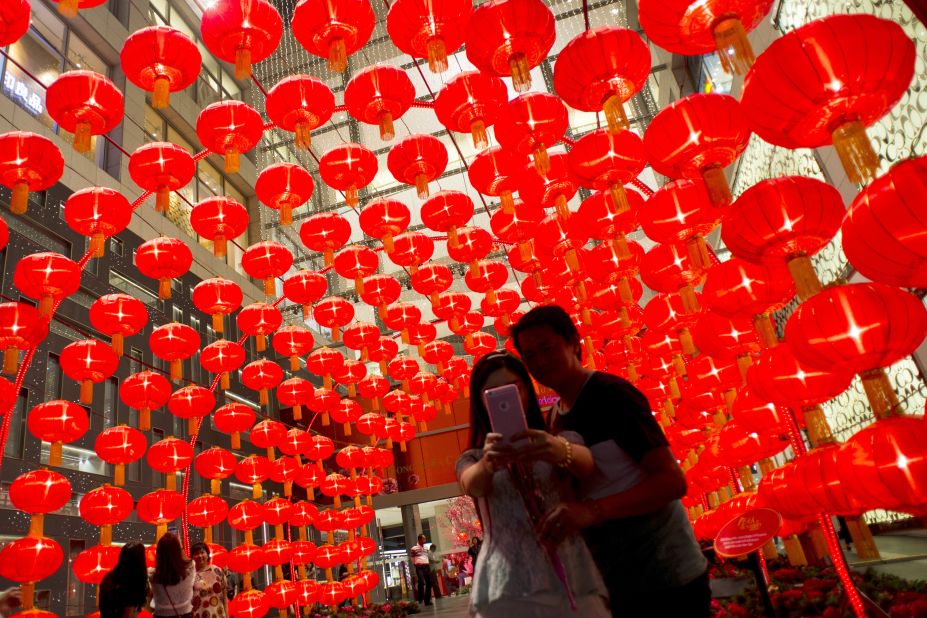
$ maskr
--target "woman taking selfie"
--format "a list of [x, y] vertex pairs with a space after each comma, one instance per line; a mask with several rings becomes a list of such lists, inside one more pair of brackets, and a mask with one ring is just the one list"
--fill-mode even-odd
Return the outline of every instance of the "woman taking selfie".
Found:
[[157, 617], [172, 618], [192, 618], [193, 585], [196, 572], [191, 560], [185, 559], [179, 538], [170, 533], [165, 533], [157, 543], [155, 562], [156, 566], [151, 576], [151, 583], [154, 605], [153, 615]]
[[[471, 379], [471, 421], [470, 448], [457, 460], [457, 474], [463, 491], [476, 500], [484, 533], [483, 545], [476, 564], [470, 602], [471, 615], [481, 618], [548, 618], [558, 618], [573, 615], [588, 618], [608, 617], [605, 587], [588, 550], [579, 535], [568, 536], [557, 546], [541, 544], [535, 529], [545, 513], [555, 506], [569, 490], [569, 474], [580, 475], [591, 472], [593, 464], [589, 450], [571, 440], [575, 437], [568, 434], [554, 437], [544, 431], [544, 420], [528, 373], [519, 360], [506, 352], [494, 352], [480, 359], [474, 367]], [[492, 390], [514, 384], [517, 397], [508, 389]], [[493, 427], [513, 431], [506, 435], [493, 431]], [[487, 407], [487, 398], [494, 402]]]

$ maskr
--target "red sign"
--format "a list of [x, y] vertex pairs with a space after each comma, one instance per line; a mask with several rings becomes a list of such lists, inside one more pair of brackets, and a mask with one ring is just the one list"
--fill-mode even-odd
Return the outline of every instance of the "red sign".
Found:
[[782, 523], [781, 515], [777, 511], [766, 508], [759, 508], [747, 511], [731, 520], [722, 526], [715, 540], [714, 546], [718, 555], [725, 557], [732, 557], [741, 556], [759, 549], [777, 535]]

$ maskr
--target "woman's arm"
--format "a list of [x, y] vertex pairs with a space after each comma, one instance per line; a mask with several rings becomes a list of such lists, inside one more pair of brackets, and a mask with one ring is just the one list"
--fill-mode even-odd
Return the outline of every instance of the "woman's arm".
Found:
[[513, 441], [527, 437], [529, 443], [518, 450], [518, 457], [525, 459], [546, 461], [564, 468], [575, 477], [581, 478], [590, 474], [595, 470], [595, 464], [590, 448], [569, 439], [565, 436], [555, 436], [545, 431], [539, 430], [528, 430], [513, 437]]
[[495, 433], [489, 433], [486, 438], [482, 458], [459, 469], [459, 482], [464, 493], [472, 497], [482, 497], [491, 493], [493, 476], [499, 470], [515, 458], [515, 450], [509, 445], [502, 443], [503, 435]]

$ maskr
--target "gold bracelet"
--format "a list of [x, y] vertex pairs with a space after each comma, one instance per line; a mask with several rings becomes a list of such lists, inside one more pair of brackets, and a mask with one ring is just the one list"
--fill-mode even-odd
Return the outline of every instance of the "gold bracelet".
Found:
[[572, 444], [570, 441], [563, 437], [559, 437], [565, 446], [566, 452], [564, 459], [557, 464], [559, 468], [560, 467], [566, 469], [571, 465], [573, 459]]

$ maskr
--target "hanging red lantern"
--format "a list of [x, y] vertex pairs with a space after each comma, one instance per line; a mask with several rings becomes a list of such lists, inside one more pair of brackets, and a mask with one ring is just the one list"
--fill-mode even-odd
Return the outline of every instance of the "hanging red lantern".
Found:
[[110, 348], [98, 340], [84, 340], [71, 343], [62, 349], [60, 357], [61, 368], [65, 375], [74, 380], [80, 382], [80, 402], [91, 405], [93, 398], [93, 384], [102, 382], [112, 375], [118, 367], [118, 358]]
[[735, 160], [746, 147], [750, 136], [750, 130], [737, 100], [730, 96], [721, 94], [695, 94], [680, 99], [666, 107], [653, 118], [645, 133], [644, 144], [648, 159], [656, 172], [675, 178], [702, 179], [712, 202], [719, 206], [728, 206], [733, 200], [723, 170]]
[[115, 466], [114, 475], [114, 485], [120, 487], [124, 485], [125, 477], [125, 465], [138, 461], [144, 454], [147, 447], [147, 439], [141, 431], [124, 425], [119, 425], [101, 431], [97, 436], [94, 443], [94, 449], [99, 457], [105, 462]]
[[[288, 521], [293, 510], [293, 506], [290, 501], [279, 497], [274, 497], [262, 504], [262, 516], [265, 523], [275, 528], [275, 541], [268, 542], [263, 547], [268, 564], [276, 566], [283, 563], [278, 561], [281, 557], [286, 556], [285, 562], [289, 562], [291, 550], [288, 543], [283, 540], [283, 524]], [[298, 435], [304, 436], [308, 439], [305, 432], [297, 429]]]
[[34, 406], [27, 417], [27, 426], [30, 433], [40, 440], [50, 443], [48, 465], [53, 466], [61, 466], [62, 444], [74, 442], [80, 439], [89, 429], [89, 420], [86, 410], [81, 406], [72, 402], [61, 400], [53, 400]]
[[258, 391], [260, 405], [267, 406], [269, 403], [268, 391], [276, 387], [283, 380], [283, 371], [275, 362], [265, 359], [261, 359], [250, 363], [242, 368], [241, 375], [241, 379], [244, 385], [253, 390]]
[[64, 215], [69, 227], [76, 232], [90, 238], [89, 249], [93, 257], [103, 257], [106, 238], [119, 233], [127, 227], [133, 212], [127, 199], [115, 190], [100, 187], [91, 187], [75, 191], [64, 203]]
[[866, 128], [887, 114], [906, 92], [913, 79], [916, 53], [914, 44], [898, 23], [864, 14], [852, 15], [834, 15], [808, 23], [775, 40], [758, 59], [744, 81], [742, 104], [752, 129], [767, 142], [787, 148], [815, 148], [833, 143], [849, 179], [862, 185], [874, 179], [879, 165], [879, 158], [865, 133]]
[[456, 52], [464, 42], [468, 22], [473, 9], [471, 0], [454, 0], [437, 4], [423, 3], [418, 0], [398, 0], [390, 6], [387, 19], [387, 31], [394, 44], [403, 52], [415, 58], [427, 58], [429, 67], [432, 73], [442, 73], [448, 70], [448, 55]]
[[[190, 501], [187, 506], [187, 515], [190, 525], [204, 528], [204, 542], [212, 545], [213, 537], [213, 526], [221, 524], [228, 514], [229, 508], [225, 500], [218, 496], [205, 494]], [[216, 563], [215, 552], [211, 551], [211, 562]]]
[[313, 315], [317, 323], [331, 330], [332, 341], [340, 341], [340, 329], [350, 323], [354, 317], [354, 306], [344, 298], [336, 296], [331, 296], [323, 299], [314, 306]]
[[48, 323], [41, 318], [37, 310], [29, 304], [17, 302], [0, 303], [0, 348], [4, 353], [3, 372], [10, 375], [16, 375], [19, 363], [19, 350], [25, 351], [37, 346], [48, 334]]
[[482, 72], [502, 77], [511, 75], [514, 89], [518, 92], [527, 92], [531, 86], [530, 70], [541, 63], [553, 46], [556, 37], [554, 16], [548, 7], [539, 0], [493, 0], [475, 8], [467, 30], [466, 45], [467, 59]]
[[[49, 139], [33, 133], [17, 131], [0, 134], [0, 183], [12, 190], [10, 209], [13, 214], [24, 214], [27, 210], [29, 193], [43, 191], [55, 185], [62, 176], [64, 163], [61, 153], [57, 146]], [[28, 4], [26, 23], [28, 27]]]
[[899, 287], [918, 288], [927, 286], [927, 279], [924, 275], [924, 253], [916, 239], [925, 234], [925, 225], [919, 220], [916, 203], [925, 193], [923, 175], [927, 166], [927, 159], [920, 157], [900, 161], [884, 175], [870, 183], [854, 200], [843, 222], [841, 240], [844, 252], [853, 267], [872, 280]]
[[167, 142], [153, 142], [141, 146], [133, 152], [129, 159], [128, 170], [133, 181], [141, 188], [156, 193], [156, 212], [166, 213], [170, 205], [169, 193], [187, 185], [195, 175], [196, 165], [191, 154], [185, 149], [175, 144]]
[[535, 228], [545, 216], [544, 209], [538, 206], [519, 203], [516, 209], [513, 205], [512, 210], [507, 212], [503, 207], [491, 215], [490, 222], [491, 228], [495, 236], [504, 243], [518, 245], [519, 251], [524, 251], [526, 255], [531, 253], [530, 239], [534, 237]]
[[309, 353], [314, 345], [314, 338], [311, 331], [301, 326], [296, 326], [290, 325], [277, 330], [273, 336], [272, 341], [272, 346], [277, 353], [290, 359], [290, 371], [298, 371], [300, 367], [299, 358]]
[[425, 345], [424, 350], [423, 359], [430, 364], [435, 365], [439, 374], [443, 374], [445, 366], [448, 360], [453, 357], [454, 353], [453, 345], [446, 341], [442, 340], [438, 340]]
[[356, 397], [356, 384], [367, 375], [367, 371], [365, 363], [347, 358], [341, 368], [332, 374], [333, 380], [338, 383], [347, 386], [349, 397]]
[[155, 109], [168, 108], [170, 92], [176, 92], [191, 86], [196, 80], [201, 70], [202, 58], [198, 47], [187, 35], [176, 29], [166, 26], [152, 26], [135, 31], [125, 40], [120, 55], [120, 65], [128, 80], [143, 90], [152, 93], [151, 106]]
[[398, 141], [390, 150], [387, 157], [387, 165], [390, 172], [399, 183], [416, 186], [418, 197], [422, 199], [429, 197], [429, 190], [428, 183], [436, 179], [444, 173], [448, 162], [448, 157], [446, 149], [442, 142], [433, 136], [416, 134], [408, 136]]
[[477, 264], [477, 271], [475, 274], [468, 271], [465, 277], [465, 283], [471, 291], [484, 294], [491, 299], [495, 299], [495, 291], [507, 283], [508, 279], [508, 268], [504, 262], [496, 260], [480, 260]]
[[564, 135], [569, 125], [568, 113], [561, 99], [548, 93], [535, 92], [520, 95], [510, 101], [503, 109], [496, 123], [495, 135], [501, 146], [515, 155], [526, 158], [531, 156], [536, 170], [539, 174], [546, 174], [550, 168], [548, 149], [558, 142]]
[[512, 193], [517, 190], [517, 177], [521, 172], [520, 163], [515, 158], [498, 146], [493, 146], [483, 150], [474, 157], [468, 169], [468, 179], [475, 190], [484, 195], [495, 197], [499, 197], [502, 209], [507, 214], [515, 214], [515, 203]]
[[70, 501], [72, 492], [71, 485], [67, 478], [56, 472], [45, 469], [40, 469], [27, 472], [18, 476], [9, 487], [9, 498], [15, 508], [32, 516], [28, 536], [34, 538], [40, 538], [44, 536], [44, 515], [58, 510]]
[[457, 191], [444, 190], [434, 194], [422, 204], [420, 212], [421, 219], [425, 226], [434, 231], [448, 233], [448, 246], [458, 246], [457, 228], [467, 224], [473, 216], [474, 208], [473, 201], [467, 194]]
[[192, 327], [174, 322], [154, 328], [149, 337], [149, 346], [153, 354], [159, 358], [170, 363], [170, 379], [176, 383], [182, 380], [182, 362], [191, 357], [199, 351], [200, 341], [199, 334]]
[[256, 341], [256, 351], [263, 352], [266, 348], [266, 337], [277, 330], [281, 326], [283, 318], [282, 314], [275, 306], [264, 303], [253, 303], [241, 309], [236, 317], [236, 321], [239, 329], [243, 334], [255, 337]]
[[418, 346], [420, 356], [426, 344], [435, 340], [437, 336], [437, 329], [433, 324], [427, 323], [422, 323], [408, 326], [409, 338], [409, 344]]
[[263, 494], [262, 483], [268, 479], [270, 475], [270, 461], [265, 457], [257, 455], [250, 455], [240, 460], [236, 465], [234, 473], [236, 478], [241, 482], [252, 486], [252, 499], [260, 499]]
[[266, 297], [274, 297], [276, 293], [275, 278], [280, 277], [287, 272], [293, 263], [293, 256], [289, 249], [280, 243], [272, 241], [264, 241], [253, 244], [246, 249], [241, 258], [241, 266], [251, 277], [264, 280], [264, 289]]
[[[314, 386], [307, 380], [295, 377], [280, 382], [276, 389], [276, 396], [279, 403], [283, 406], [292, 408], [294, 420], [302, 420], [302, 407], [307, 406], [312, 402], [315, 394]], [[297, 453], [287, 453], [285, 454], [292, 455]]]
[[393, 250], [393, 237], [405, 231], [410, 223], [411, 215], [408, 207], [398, 200], [384, 198], [369, 202], [359, 214], [359, 225], [366, 235], [382, 240], [387, 254]]
[[176, 492], [176, 474], [186, 469], [193, 461], [194, 453], [192, 445], [186, 441], [169, 436], [151, 445], [146, 454], [146, 460], [151, 468], [157, 472], [165, 475], [165, 489]]
[[209, 150], [224, 157], [224, 172], [231, 174], [238, 173], [240, 164], [240, 155], [254, 147], [263, 135], [263, 122], [259, 113], [253, 108], [239, 101], [226, 100], [212, 103], [201, 111], [197, 119], [196, 128], [197, 135], [202, 145]]
[[684, 245], [677, 243], [657, 244], [641, 258], [640, 267], [640, 273], [643, 283], [652, 289], [666, 293], [678, 291], [683, 300], [683, 305], [686, 311], [691, 313], [699, 311], [699, 304], [693, 288], [703, 283], [704, 271], [693, 264]]
[[409, 387], [408, 383], [412, 376], [416, 374], [421, 369], [418, 363], [415, 359], [408, 357], [404, 353], [395, 357], [388, 365], [388, 371], [389, 375], [392, 379], [403, 382], [403, 390], [408, 391]]
[[311, 144], [311, 131], [325, 124], [332, 116], [335, 105], [334, 96], [328, 86], [321, 80], [311, 76], [299, 74], [286, 77], [279, 82], [267, 93], [265, 106], [269, 117], [276, 127], [295, 133], [296, 147], [309, 150]]
[[257, 447], [267, 449], [267, 458], [271, 461], [275, 460], [274, 448], [285, 438], [286, 428], [281, 423], [269, 419], [265, 419], [252, 427], [249, 432], [249, 438], [252, 444]]
[[386, 374], [386, 363], [398, 354], [399, 345], [392, 337], [381, 336], [378, 342], [369, 348], [369, 360], [380, 364], [381, 374]]
[[583, 200], [578, 211], [576, 220], [570, 224], [581, 227], [586, 235], [596, 240], [605, 241], [612, 245], [615, 255], [623, 259], [629, 259], [631, 255], [626, 236], [640, 227], [639, 217], [644, 207], [644, 199], [635, 191], [625, 191], [625, 197], [629, 208], [618, 214], [616, 205], [610, 192], [598, 192]]
[[402, 288], [398, 281], [393, 277], [389, 275], [373, 275], [364, 279], [364, 292], [361, 296], [361, 300], [365, 303], [376, 308], [380, 317], [385, 319], [389, 305], [395, 304], [402, 292]]
[[324, 296], [327, 290], [327, 279], [323, 274], [313, 271], [301, 270], [286, 278], [283, 283], [283, 294], [285, 298], [303, 307], [303, 319], [308, 319], [312, 304]]
[[179, 418], [188, 420], [188, 433], [196, 435], [203, 419], [211, 413], [216, 403], [215, 397], [211, 390], [195, 385], [190, 385], [174, 391], [168, 401], [167, 406], [170, 413]]
[[586, 112], [604, 111], [609, 132], [616, 135], [630, 127], [623, 105], [644, 86], [651, 69], [651, 57], [649, 49], [638, 33], [628, 29], [611, 26], [588, 29], [569, 41], [561, 51], [554, 66], [554, 88], [568, 106]]
[[187, 245], [181, 240], [159, 236], [140, 245], [135, 254], [135, 265], [142, 274], [159, 281], [159, 299], [168, 301], [171, 297], [172, 279], [180, 277], [188, 272], [192, 263], [192, 253]]
[[243, 347], [238, 343], [225, 340], [218, 340], [202, 348], [199, 356], [200, 364], [209, 372], [219, 375], [219, 385], [221, 389], [226, 390], [230, 389], [230, 374], [240, 368], [246, 357]]
[[327, 58], [329, 71], [341, 73], [347, 68], [347, 57], [364, 46], [370, 38], [375, 26], [376, 18], [368, 0], [300, 0], [294, 9], [291, 25], [293, 36], [309, 53], [322, 58]]
[[[72, 19], [76, 17], [79, 9], [86, 9], [99, 6], [105, 3], [105, 0], [53, 0], [58, 2], [58, 10], [61, 15], [69, 19]], [[35, 618], [40, 618], [37, 615]]]
[[17, 262], [14, 273], [14, 284], [19, 291], [25, 295], [38, 300], [38, 310], [40, 318], [51, 316], [54, 305], [77, 291], [80, 285], [81, 269], [75, 262], [59, 254], [51, 252], [29, 254]]
[[650, 298], [644, 308], [643, 318], [647, 328], [662, 333], [668, 333], [677, 338], [684, 353], [692, 355], [696, 353], [690, 328], [695, 324], [701, 314], [700, 312], [690, 312], [685, 310], [681, 297], [677, 294], [672, 293], [666, 294], [659, 293]]
[[345, 436], [351, 436], [351, 423], [355, 423], [363, 414], [363, 410], [359, 403], [351, 399], [342, 399], [337, 408], [333, 409], [330, 414], [332, 419], [338, 423], [342, 423]]
[[387, 141], [392, 140], [395, 135], [393, 123], [404, 115], [415, 100], [415, 89], [405, 71], [389, 65], [374, 65], [361, 70], [354, 75], [345, 87], [344, 96], [345, 105], [349, 113], [357, 120], [366, 124], [379, 125], [381, 140]]
[[323, 253], [325, 261], [325, 266], [333, 266], [334, 251], [342, 247], [347, 242], [351, 235], [351, 228], [349, 223], [340, 215], [328, 212], [314, 214], [307, 218], [300, 229], [300, 237], [304, 245], [311, 250]]
[[297, 165], [289, 163], [278, 163], [267, 167], [259, 173], [255, 186], [255, 191], [259, 200], [267, 206], [279, 211], [279, 221], [281, 225], [290, 225], [292, 221], [292, 210], [307, 202], [311, 198], [314, 188], [314, 182], [310, 174], [303, 168]]
[[324, 388], [328, 389], [332, 389], [332, 379], [331, 374], [342, 366], [344, 359], [341, 353], [328, 347], [324, 347], [315, 349], [307, 358], [307, 369], [311, 372], [323, 378]]
[[408, 267], [413, 278], [418, 271], [418, 267], [430, 259], [434, 252], [434, 243], [429, 237], [420, 232], [406, 232], [394, 238], [394, 251], [388, 255], [390, 261], [399, 266]]
[[240, 236], [248, 229], [249, 216], [246, 208], [235, 199], [218, 196], [205, 199], [197, 203], [190, 212], [190, 223], [196, 233], [209, 240], [213, 241], [213, 254], [217, 257], [225, 257], [227, 253], [227, 242]]
[[50, 538], [30, 536], [12, 541], [5, 545], [0, 553], [0, 576], [20, 584], [19, 591], [24, 615], [28, 616], [33, 607], [35, 592], [35, 583], [54, 574], [62, 564], [64, 557], [63, 551], [59, 544]]
[[[447, 290], [450, 288], [454, 280], [453, 274], [447, 265], [433, 262], [422, 265], [411, 277], [410, 281], [414, 290], [420, 294], [430, 297], [432, 304], [436, 303], [438, 294]], [[421, 320], [415, 320], [416, 323]]]
[[853, 374], [846, 370], [818, 369], [801, 361], [794, 355], [791, 343], [787, 341], [763, 350], [753, 363], [747, 373], [747, 382], [751, 392], [760, 399], [771, 401], [781, 406], [797, 408], [816, 405], [832, 399], [847, 389], [852, 381]]
[[81, 497], [79, 504], [80, 517], [85, 521], [94, 526], [100, 527], [100, 546], [110, 546], [112, 539], [112, 526], [124, 520], [132, 513], [134, 506], [134, 499], [128, 491], [105, 483], [100, 487], [89, 491]]
[[336, 271], [341, 277], [354, 281], [356, 294], [361, 295], [364, 290], [364, 278], [374, 274], [379, 267], [379, 257], [376, 252], [364, 245], [350, 245], [339, 251], [334, 257], [333, 264]]
[[100, 297], [92, 303], [89, 312], [89, 319], [94, 328], [107, 335], [111, 336], [113, 352], [118, 356], [122, 356], [124, 349], [124, 338], [139, 333], [148, 321], [148, 310], [140, 300], [125, 294], [109, 294]]
[[383, 377], [375, 374], [370, 374], [360, 381], [357, 386], [360, 396], [370, 400], [373, 411], [379, 411], [379, 399], [389, 392], [390, 386], [389, 381]]
[[760, 351], [760, 341], [751, 321], [744, 318], [733, 318], [725, 316], [713, 311], [705, 311], [698, 318], [692, 329], [692, 335], [695, 346], [703, 353], [712, 356], [723, 358], [735, 356], [742, 375], [745, 379], [747, 369], [751, 365], [754, 355]]
[[579, 189], [579, 180], [573, 174], [568, 165], [567, 155], [558, 153], [549, 156], [548, 160], [547, 171], [542, 173], [537, 171], [537, 165], [527, 165], [524, 169], [520, 178], [519, 187], [519, 193], [522, 199], [530, 203], [538, 204], [544, 208], [554, 208], [558, 217], [565, 222], [569, 220], [572, 214], [568, 207], [568, 203]]
[[193, 303], [200, 311], [212, 316], [212, 327], [215, 332], [220, 334], [224, 333], [224, 316], [229, 315], [238, 310], [243, 299], [242, 291], [236, 283], [222, 278], [212, 278], [203, 280], [194, 287], [191, 294]]
[[12, 44], [19, 40], [28, 30], [30, 22], [31, 12], [30, 5], [28, 0], [15, 0], [4, 4], [0, 11], [0, 46], [7, 46]]
[[[295, 582], [287, 580], [280, 580], [268, 585], [264, 591], [266, 603], [269, 608], [277, 608], [279, 618], [285, 618], [288, 608], [298, 600], [298, 593]], [[277, 563], [273, 562], [268, 558], [268, 564], [278, 564], [277, 568], [284, 562], [289, 563], [291, 559], [288, 551], [285, 559], [281, 557], [282, 562]], [[265, 556], [269, 556], [270, 554], [265, 543]]]
[[[294, 480], [299, 486], [306, 489], [308, 497], [311, 501], [315, 499], [314, 489], [319, 485], [324, 478], [324, 473], [316, 463], [307, 463], [299, 468]], [[314, 514], [311, 520], [314, 521]]]
[[46, 106], [48, 114], [63, 130], [74, 134], [73, 149], [82, 153], [89, 152], [92, 146], [92, 136], [106, 134], [117, 126], [123, 119], [124, 107], [123, 94], [111, 81], [101, 74], [91, 71], [76, 70], [63, 73], [55, 79], [46, 91]]
[[136, 509], [139, 519], [145, 522], [156, 526], [156, 541], [160, 539], [167, 531], [168, 524], [182, 516], [186, 505], [182, 494], [175, 491], [157, 490], [146, 494], [139, 498]]
[[483, 150], [489, 145], [486, 129], [495, 123], [507, 101], [507, 90], [501, 79], [476, 71], [458, 73], [442, 87], [434, 101], [434, 110], [439, 122], [451, 131], [471, 134], [474, 146], [478, 150]]
[[643, 142], [637, 135], [628, 131], [623, 131], [616, 135], [605, 129], [600, 129], [585, 135], [573, 145], [568, 156], [569, 167], [572, 172], [586, 188], [610, 192], [611, 202], [617, 215], [631, 208], [623, 186], [638, 177], [645, 164]]
[[[348, 143], [333, 148], [326, 152], [321, 158], [318, 165], [320, 174], [324, 182], [334, 189], [341, 191], [345, 194], [346, 203], [351, 207], [356, 207], [358, 203], [357, 191], [368, 185], [376, 175], [378, 168], [378, 162], [374, 153], [362, 145], [354, 143]], [[318, 218], [324, 213], [319, 213]]]
[[343, 341], [347, 348], [361, 352], [361, 361], [365, 362], [369, 359], [368, 348], [377, 343], [380, 337], [380, 328], [373, 324], [364, 322], [356, 322], [346, 328], [342, 334]]
[[231, 438], [231, 448], [238, 451], [241, 448], [240, 439], [240, 434], [249, 430], [252, 426], [256, 418], [256, 414], [250, 407], [243, 404], [233, 402], [224, 405], [216, 409], [213, 415], [213, 423], [219, 431], [230, 434]]
[[217, 58], [235, 65], [235, 78], [242, 81], [252, 76], [252, 65], [270, 56], [276, 49], [282, 35], [283, 26], [281, 17], [274, 6], [266, 0], [251, 0], [245, 3], [235, 0], [217, 0], [204, 10], [201, 17], [200, 32], [205, 45]]
[[[262, 618], [266, 613], [269, 606], [265, 594], [259, 590], [249, 589], [236, 595], [230, 602], [230, 612], [234, 612], [234, 615], [243, 618]], [[253, 568], [248, 568], [246, 577], [250, 578], [250, 572], [258, 569], [262, 564], [255, 564]]]
[[[534, 246], [538, 257], [545, 259], [551, 256], [563, 257], [571, 272], [579, 274], [582, 269], [580, 261], [580, 255], [583, 247], [588, 240], [582, 226], [566, 225], [563, 218], [553, 215], [542, 220], [535, 229], [535, 239]], [[531, 280], [533, 285], [537, 285], [537, 281]], [[524, 280], [525, 284], [529, 279]]]
[[440, 320], [447, 321], [449, 325], [458, 323], [471, 308], [471, 302], [470, 298], [467, 294], [460, 292], [451, 292], [449, 291], [438, 294], [437, 301], [432, 304], [432, 311], [436, 318]]
[[827, 245], [839, 229], [846, 212], [839, 191], [832, 186], [817, 179], [798, 176], [791, 176], [762, 181], [745, 191], [724, 217], [722, 229], [722, 240], [735, 256], [756, 264], [784, 259], [794, 280], [799, 297], [804, 301], [820, 291], [822, 286], [809, 259]]
[[[217, 447], [211, 447], [196, 455], [194, 462], [196, 472], [202, 477], [211, 481], [211, 491], [212, 495], [218, 495], [220, 491], [221, 481], [231, 476], [235, 469], [237, 461], [234, 455], [227, 450]], [[228, 518], [231, 524], [232, 518], [231, 512]]]

